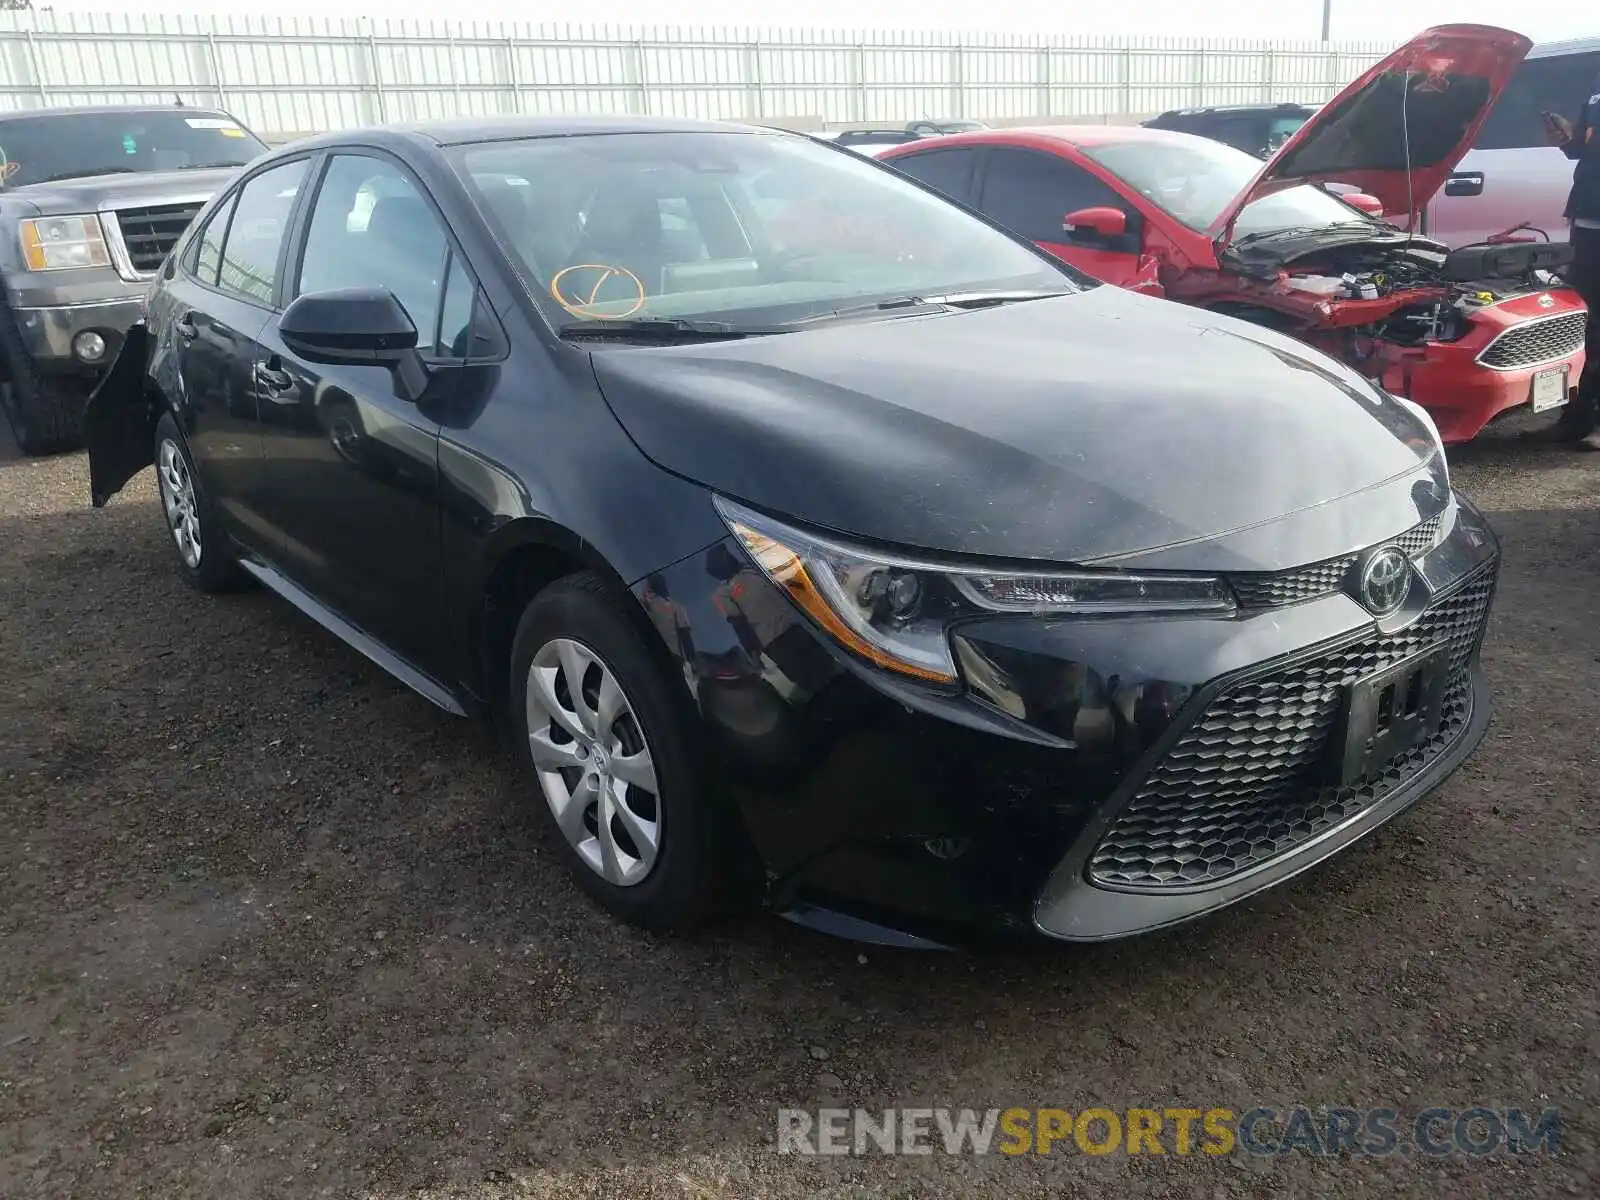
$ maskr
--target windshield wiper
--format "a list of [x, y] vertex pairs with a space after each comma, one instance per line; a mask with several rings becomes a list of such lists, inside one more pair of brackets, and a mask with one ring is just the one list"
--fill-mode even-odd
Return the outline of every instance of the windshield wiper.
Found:
[[1055, 290], [1024, 290], [1020, 291], [981, 291], [923, 296], [905, 296], [872, 303], [844, 307], [785, 322], [786, 327], [804, 326], [831, 320], [841, 320], [884, 312], [898, 312], [909, 316], [930, 311], [970, 310], [1011, 303], [1069, 295], [1075, 293]]
[[1299, 236], [1312, 236], [1333, 231], [1354, 231], [1373, 232], [1377, 229], [1372, 223], [1363, 221], [1346, 221], [1319, 225], [1288, 226], [1280, 229], [1259, 231], [1234, 239], [1233, 245], [1238, 246], [1270, 239]]
[[570, 322], [559, 328], [561, 338], [679, 341], [712, 340], [732, 340], [752, 336], [758, 336], [784, 331], [769, 327], [740, 327], [728, 323], [672, 318], [640, 318], [636, 319], [586, 319]]
[[237, 161], [230, 160], [202, 163], [188, 164], [174, 169], [181, 171], [205, 169], [214, 169], [230, 167], [240, 167], [246, 164]]
[[131, 174], [142, 173], [140, 169], [123, 166], [110, 166], [90, 169], [82, 169], [60, 172], [32, 180], [33, 183], [46, 183], [72, 179], [85, 178], [114, 174]]

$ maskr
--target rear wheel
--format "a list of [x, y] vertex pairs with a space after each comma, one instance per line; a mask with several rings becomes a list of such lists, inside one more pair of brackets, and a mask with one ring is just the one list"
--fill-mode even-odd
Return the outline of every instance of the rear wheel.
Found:
[[664, 930], [691, 925], [708, 911], [716, 883], [710, 814], [682, 703], [626, 611], [627, 600], [590, 572], [560, 580], [534, 597], [520, 620], [512, 651], [510, 703], [517, 749], [579, 885], [617, 917], [645, 928]]
[[194, 470], [187, 443], [170, 412], [162, 415], [156, 426], [154, 460], [163, 515], [174, 544], [182, 574], [193, 586], [206, 593], [237, 591], [247, 580], [231, 553], [215, 518], [214, 510]]

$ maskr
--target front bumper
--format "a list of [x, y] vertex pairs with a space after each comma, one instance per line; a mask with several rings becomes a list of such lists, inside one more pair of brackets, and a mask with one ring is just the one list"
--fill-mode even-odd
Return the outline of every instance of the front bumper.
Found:
[[[100, 374], [115, 360], [128, 329], [142, 317], [140, 297], [123, 298], [45, 307], [12, 307], [10, 316], [16, 323], [23, 345], [36, 369], [44, 372]], [[78, 335], [90, 331], [99, 333], [105, 349], [94, 361], [86, 361], [74, 351], [74, 342]]]
[[[726, 543], [640, 584], [638, 594], [694, 691], [722, 783], [736, 801], [763, 868], [769, 903], [798, 920], [875, 941], [952, 944], [995, 935], [1092, 941], [1138, 933], [1202, 915], [1281, 881], [1335, 852], [1407, 807], [1448, 776], [1481, 738], [1490, 712], [1477, 660], [1498, 566], [1498, 543], [1477, 511], [1461, 500], [1413, 552], [1412, 596], [1397, 614], [1377, 622], [1347, 593], [1301, 586], [1327, 572], [1287, 571], [1288, 590], [1256, 580], [1253, 604], [1233, 616], [1150, 619], [993, 618], [967, 623], [955, 635], [968, 690], [957, 696], [923, 691], [848, 660], [814, 633], [754, 567], [730, 571], [740, 552]], [[1343, 687], [1434, 641], [1449, 642], [1451, 704], [1440, 736], [1418, 762], [1391, 764], [1382, 776], [1338, 796], [1318, 793], [1308, 771], [1328, 746]]]

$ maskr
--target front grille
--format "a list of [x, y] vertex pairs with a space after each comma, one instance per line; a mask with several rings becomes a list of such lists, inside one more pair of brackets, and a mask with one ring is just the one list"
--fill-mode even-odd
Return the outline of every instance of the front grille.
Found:
[[[1439, 755], [1461, 733], [1471, 712], [1471, 662], [1487, 620], [1496, 574], [1492, 565], [1436, 604], [1407, 629], [1388, 636], [1378, 632], [1228, 688], [1216, 697], [1143, 783], [1094, 852], [1089, 870], [1093, 882], [1138, 890], [1186, 887], [1215, 883], [1274, 858], [1380, 802]], [[1430, 741], [1387, 763], [1379, 773], [1342, 788], [1324, 783], [1322, 771], [1339, 724], [1346, 687], [1441, 642], [1450, 648], [1450, 675], [1441, 728]]]
[[200, 202], [147, 207], [119, 209], [115, 214], [131, 265], [139, 272], [154, 273], [161, 267], [167, 255], [193, 219], [204, 206]]
[[[1229, 577], [1240, 604], [1247, 608], [1264, 608], [1281, 607], [1314, 599], [1339, 591], [1352, 571], [1360, 555], [1351, 554], [1280, 572], [1235, 574]], [[1410, 557], [1415, 558], [1431, 550], [1438, 540], [1442, 517], [1434, 516], [1386, 543], [1398, 546]]]
[[1585, 342], [1586, 311], [1577, 311], [1552, 317], [1531, 320], [1512, 327], [1497, 336], [1479, 356], [1477, 361], [1483, 365], [1500, 370], [1517, 369], [1568, 358], [1581, 349]]

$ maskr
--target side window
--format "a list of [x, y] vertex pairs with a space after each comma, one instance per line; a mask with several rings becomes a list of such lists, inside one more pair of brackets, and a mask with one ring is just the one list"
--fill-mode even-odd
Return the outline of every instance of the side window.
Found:
[[1540, 113], [1549, 110], [1575, 120], [1589, 96], [1590, 86], [1600, 71], [1600, 51], [1525, 60], [1517, 69], [1486, 119], [1474, 144], [1477, 149], [1509, 149], [1547, 146]]
[[277, 265], [291, 210], [307, 168], [307, 160], [302, 159], [275, 167], [251, 178], [239, 191], [228, 228], [217, 277], [217, 286], [248, 301], [271, 306], [275, 292]]
[[223, 240], [227, 231], [229, 220], [237, 202], [237, 193], [233, 193], [218, 207], [208, 219], [204, 227], [193, 240], [185, 255], [184, 268], [201, 282], [212, 286], [216, 286], [221, 258]]
[[973, 165], [978, 156], [973, 150], [949, 149], [928, 151], [888, 160], [889, 165], [959, 202], [970, 203]]
[[1140, 244], [1139, 214], [1109, 186], [1081, 168], [1058, 157], [1040, 152], [996, 149], [989, 160], [983, 191], [982, 210], [992, 219], [1033, 241], [1063, 244], [1069, 239], [1063, 228], [1065, 215], [1088, 206], [1115, 207], [1128, 215], [1128, 231], [1113, 243], [1100, 242], [1098, 248], [1137, 254]]
[[325, 174], [311, 214], [296, 295], [351, 288], [385, 288], [395, 295], [418, 329], [419, 347], [426, 353], [436, 350], [448, 243], [442, 224], [431, 204], [399, 166], [386, 159], [350, 154], [334, 156]]

